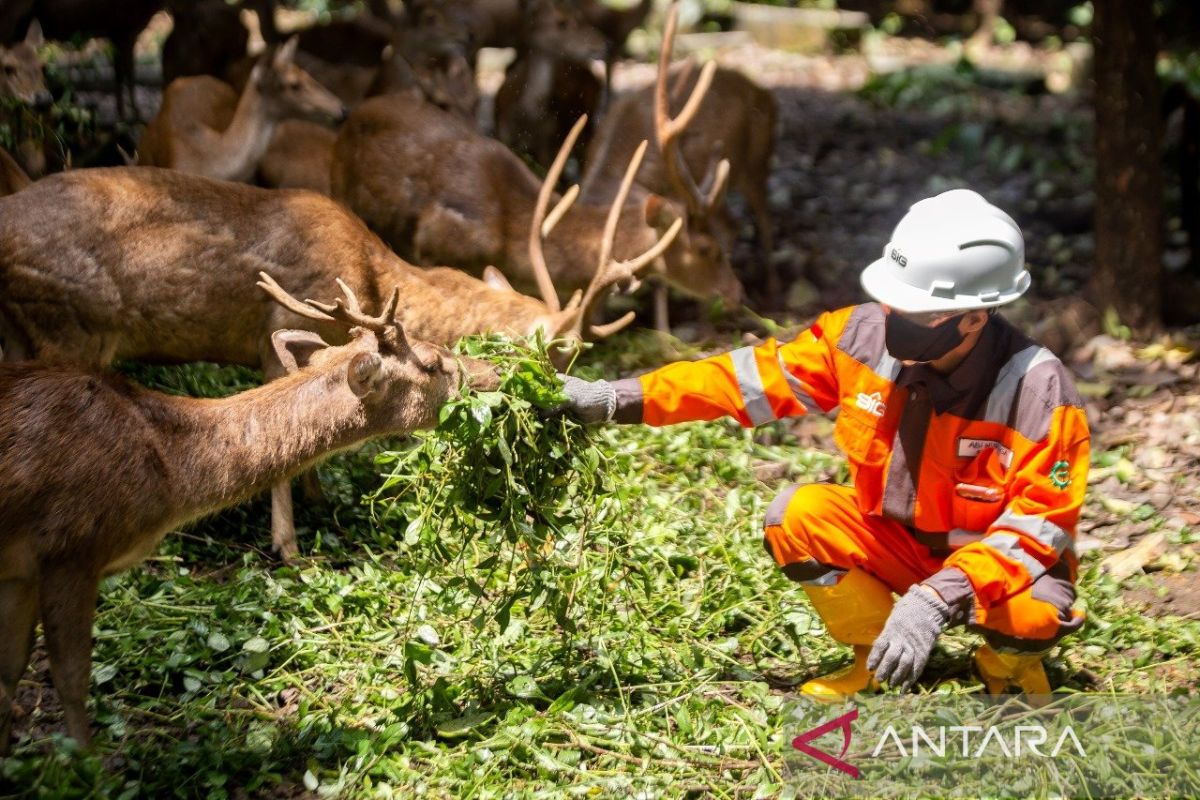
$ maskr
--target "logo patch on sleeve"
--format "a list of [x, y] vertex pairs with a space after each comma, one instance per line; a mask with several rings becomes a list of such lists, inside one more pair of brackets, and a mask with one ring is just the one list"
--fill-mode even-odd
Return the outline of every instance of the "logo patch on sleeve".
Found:
[[1053, 465], [1048, 476], [1056, 488], [1063, 490], [1067, 488], [1071, 483], [1070, 472], [1070, 465], [1068, 461], [1060, 460]]
[[960, 437], [957, 440], [957, 455], [961, 458], [973, 458], [986, 449], [995, 449], [1002, 466], [1007, 469], [1011, 463], [1012, 451], [1000, 442], [995, 440]]

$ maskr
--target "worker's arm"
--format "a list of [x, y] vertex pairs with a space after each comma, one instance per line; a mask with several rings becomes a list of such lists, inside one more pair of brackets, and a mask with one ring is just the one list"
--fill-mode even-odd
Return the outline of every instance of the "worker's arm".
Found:
[[1062, 405], [1050, 411], [1046, 437], [1014, 450], [1015, 472], [1006, 508], [990, 527], [982, 539], [959, 548], [945, 560], [945, 568], [927, 582], [953, 606], [966, 607], [966, 600], [987, 608], [1026, 589], [1031, 583], [1074, 549], [1076, 527], [1086, 491], [1090, 441], [1084, 410], [1076, 405]]
[[697, 361], [672, 363], [640, 377], [613, 381], [614, 407], [613, 420], [620, 422], [640, 422], [655, 426], [730, 416], [747, 428], [785, 417], [830, 410], [839, 403], [834, 358], [837, 338], [852, 309], [826, 313], [792, 341], [780, 346], [774, 338], [756, 347], [746, 347]]

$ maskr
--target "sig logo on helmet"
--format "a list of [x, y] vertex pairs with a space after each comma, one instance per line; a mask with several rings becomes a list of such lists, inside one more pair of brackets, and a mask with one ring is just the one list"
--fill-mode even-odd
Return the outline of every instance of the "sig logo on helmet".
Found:
[[897, 248], [891, 248], [890, 253], [890, 258], [894, 261], [902, 268], [907, 266], [908, 260]]

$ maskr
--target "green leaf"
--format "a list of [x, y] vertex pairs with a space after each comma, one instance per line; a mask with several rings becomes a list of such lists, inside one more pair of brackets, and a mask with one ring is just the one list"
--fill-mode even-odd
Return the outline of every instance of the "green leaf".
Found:
[[518, 675], [509, 681], [506, 686], [510, 694], [516, 697], [524, 699], [549, 699], [542, 691], [535, 680], [531, 676], [525, 675]]
[[469, 735], [473, 731], [491, 721], [496, 717], [493, 713], [475, 713], [465, 715], [440, 723], [436, 727], [437, 734], [445, 738], [458, 738]]
[[264, 638], [260, 636], [255, 636], [243, 643], [243, 650], [250, 653], [267, 653], [270, 647], [269, 642]]

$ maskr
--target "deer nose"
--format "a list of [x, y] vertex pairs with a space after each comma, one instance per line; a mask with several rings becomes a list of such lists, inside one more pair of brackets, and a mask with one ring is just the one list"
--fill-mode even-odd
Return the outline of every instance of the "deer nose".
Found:
[[344, 122], [348, 117], [350, 113], [349, 108], [344, 104], [339, 107], [339, 109], [335, 117], [335, 121], [339, 123]]
[[53, 103], [53, 98], [49, 90], [38, 90], [34, 95], [32, 105], [34, 109], [42, 110], [47, 108]]

